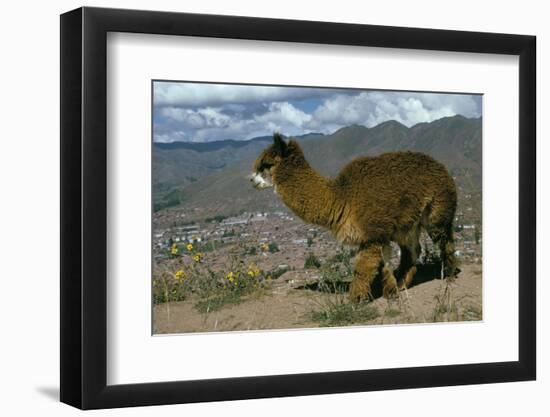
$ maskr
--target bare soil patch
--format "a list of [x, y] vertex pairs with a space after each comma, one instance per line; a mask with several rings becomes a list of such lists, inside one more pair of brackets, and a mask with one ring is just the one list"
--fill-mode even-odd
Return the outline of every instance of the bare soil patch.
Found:
[[313, 328], [327, 326], [368, 325], [462, 321], [482, 320], [482, 279], [481, 266], [476, 264], [461, 265], [462, 271], [456, 279], [450, 282], [432, 277], [400, 293], [399, 299], [391, 300], [378, 298], [364, 306], [357, 308], [350, 305], [345, 294], [316, 291], [311, 284], [316, 278], [315, 273], [290, 271], [275, 280], [270, 288], [262, 289], [247, 295], [236, 304], [229, 304], [218, 310], [199, 312], [195, 306], [198, 301], [192, 297], [183, 301], [159, 304], [154, 306], [153, 315], [153, 332], [157, 334], [259, 330], [272, 329]]

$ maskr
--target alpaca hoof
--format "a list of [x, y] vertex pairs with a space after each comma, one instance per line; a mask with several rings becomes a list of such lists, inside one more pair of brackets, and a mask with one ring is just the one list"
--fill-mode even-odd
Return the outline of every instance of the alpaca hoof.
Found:
[[456, 278], [461, 271], [461, 269], [457, 267], [448, 267], [444, 268], [444, 278], [452, 279]]
[[351, 302], [357, 303], [371, 299], [370, 285], [360, 281], [352, 281], [350, 285], [349, 294], [349, 298]]

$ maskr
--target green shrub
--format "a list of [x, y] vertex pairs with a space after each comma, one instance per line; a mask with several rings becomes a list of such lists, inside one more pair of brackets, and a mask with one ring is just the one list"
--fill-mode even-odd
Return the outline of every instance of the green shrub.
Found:
[[339, 326], [344, 326], [354, 324], [365, 323], [379, 317], [379, 314], [376, 308], [367, 303], [361, 303], [357, 304], [348, 302], [340, 298], [333, 300], [328, 300], [321, 310], [313, 312], [311, 317], [315, 321], [319, 322], [322, 327]]
[[271, 271], [269, 275], [271, 276], [271, 279], [277, 279], [289, 270], [291, 268], [285, 267], [283, 268], [277, 268]]
[[309, 253], [305, 261], [304, 266], [305, 269], [316, 269], [320, 268], [321, 264], [320, 260], [312, 253]]

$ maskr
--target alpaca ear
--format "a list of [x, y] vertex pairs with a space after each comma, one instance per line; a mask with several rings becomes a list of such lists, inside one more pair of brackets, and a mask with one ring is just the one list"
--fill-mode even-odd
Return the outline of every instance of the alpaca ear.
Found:
[[274, 148], [277, 154], [281, 156], [285, 156], [287, 152], [287, 144], [282, 137], [280, 133], [276, 132], [273, 136], [274, 144]]

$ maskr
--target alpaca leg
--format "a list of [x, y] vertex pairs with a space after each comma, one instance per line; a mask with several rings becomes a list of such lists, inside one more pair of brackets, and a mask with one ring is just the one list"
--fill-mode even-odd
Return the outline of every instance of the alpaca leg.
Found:
[[439, 227], [432, 227], [428, 228], [428, 233], [433, 242], [439, 246], [443, 270], [443, 278], [454, 277], [461, 271], [457, 266], [457, 263], [455, 255], [454, 239], [451, 225], [447, 226]]
[[405, 289], [405, 290], [411, 286], [412, 282], [417, 271], [417, 267], [416, 266], [412, 266], [407, 272], [403, 281], [403, 286], [399, 288], [401, 289]]
[[382, 254], [382, 246], [378, 244], [373, 244], [361, 248], [357, 255], [353, 281], [351, 282], [349, 294], [351, 301], [356, 302], [363, 300], [367, 300], [372, 298], [371, 289], [371, 284], [381, 271], [384, 264]]
[[382, 247], [383, 261], [384, 264], [382, 272], [382, 286], [383, 296], [388, 299], [396, 297], [398, 294], [398, 288], [397, 281], [392, 270], [388, 266], [391, 259], [392, 253], [391, 245], [387, 244]]
[[398, 286], [397, 281], [392, 271], [385, 265], [382, 272], [382, 286], [383, 296], [388, 299], [395, 298], [398, 296]]
[[405, 289], [409, 287], [412, 283], [415, 274], [417, 270], [415, 264], [420, 252], [420, 247], [418, 243], [412, 249], [408, 246], [400, 246], [401, 254], [400, 263], [396, 272], [396, 276], [398, 280], [399, 289]]
[[442, 274], [444, 278], [456, 276], [460, 270], [457, 267], [457, 262], [454, 254], [455, 250], [453, 232], [453, 223], [457, 200], [455, 188], [452, 187], [436, 197], [433, 202], [426, 222], [424, 225], [432, 241], [439, 246], [442, 265]]
[[453, 236], [451, 231], [440, 242], [440, 252], [445, 255], [442, 260], [443, 262], [443, 274], [445, 278], [452, 277], [456, 277], [461, 270], [457, 267], [457, 261], [455, 255], [455, 249]]
[[419, 242], [420, 234], [420, 223], [418, 223], [412, 227], [406, 235], [401, 237], [401, 239], [398, 243], [400, 248], [401, 255], [400, 259], [400, 263], [397, 269], [396, 274], [399, 284], [399, 289], [405, 289], [410, 286], [416, 272], [416, 268], [415, 264], [421, 252], [421, 247]]

